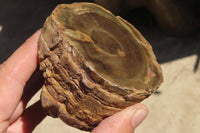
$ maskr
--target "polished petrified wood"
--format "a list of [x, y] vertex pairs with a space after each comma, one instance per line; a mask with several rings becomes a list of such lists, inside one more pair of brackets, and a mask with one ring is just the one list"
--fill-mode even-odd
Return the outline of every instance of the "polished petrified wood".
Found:
[[162, 74], [161, 69], [157, 61], [150, 45], [138, 31], [129, 23], [123, 19], [115, 16], [110, 12], [100, 6], [90, 3], [76, 3], [72, 4], [66, 4], [58, 5], [57, 7], [47, 19], [42, 30], [39, 42], [39, 56], [40, 68], [44, 73], [45, 82], [42, 88], [41, 97], [42, 106], [47, 113], [54, 117], [58, 117], [68, 124], [77, 128], [84, 130], [91, 130], [103, 119], [129, 106], [139, 102], [151, 95], [160, 85], [162, 81]]

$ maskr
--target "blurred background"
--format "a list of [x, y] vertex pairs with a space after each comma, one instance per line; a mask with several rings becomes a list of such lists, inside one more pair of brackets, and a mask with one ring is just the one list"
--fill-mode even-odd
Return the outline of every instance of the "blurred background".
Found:
[[[150, 43], [152, 46], [158, 61], [162, 66], [164, 77], [164, 82], [158, 91], [149, 98], [142, 102], [149, 108], [149, 115], [145, 121], [137, 128], [136, 133], [181, 133], [199, 133], [200, 129], [200, 69], [199, 65], [200, 55], [200, 0], [117, 0], [85, 0], [85, 2], [95, 2], [112, 11], [115, 15], [119, 15], [133, 24], [143, 35]], [[0, 0], [0, 64], [4, 61], [29, 37], [37, 30], [41, 28], [45, 20], [50, 14], [57, 4], [76, 2], [81, 2], [81, 0], [4, 0]], [[52, 133], [56, 132], [79, 133], [84, 133], [84, 132], [68, 126], [58, 119], [47, 117], [32, 131], [35, 133], [43, 133], [47, 132]], [[29, 101], [29, 106], [39, 99], [39, 92]]]

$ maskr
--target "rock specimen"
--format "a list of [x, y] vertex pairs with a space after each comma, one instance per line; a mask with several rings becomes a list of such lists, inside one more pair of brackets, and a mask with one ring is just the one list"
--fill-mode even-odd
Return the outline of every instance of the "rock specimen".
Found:
[[53, 117], [58, 117], [71, 126], [84, 130], [91, 130], [103, 119], [129, 106], [139, 102], [151, 95], [160, 85], [162, 81], [162, 72], [150, 45], [138, 31], [129, 23], [123, 19], [115, 16], [107, 10], [95, 4], [89, 3], [74, 3], [72, 4], [66, 4], [58, 5], [57, 7], [47, 19], [42, 30], [39, 42], [39, 58], [40, 68], [44, 73], [45, 82], [42, 88], [41, 97], [42, 106], [47, 113]]

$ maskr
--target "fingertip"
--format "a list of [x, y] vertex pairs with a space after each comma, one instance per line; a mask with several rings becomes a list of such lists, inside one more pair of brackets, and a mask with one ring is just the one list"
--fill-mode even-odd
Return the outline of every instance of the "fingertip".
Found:
[[94, 133], [109, 133], [113, 132], [117, 133], [128, 132], [134, 132], [135, 128], [144, 120], [148, 113], [148, 109], [147, 108], [144, 104], [140, 103], [133, 105], [105, 119], [91, 132]]
[[[41, 33], [41, 29], [40, 29], [36, 31], [32, 36], [27, 39], [26, 39], [24, 43], [21, 47], [28, 45], [36, 46], [35, 45], [39, 46], [35, 43], [38, 43], [39, 37]], [[29, 46], [29, 47], [30, 47], [31, 46]]]
[[19, 47], [11, 56], [8, 60], [3, 63], [3, 65], [6, 69], [6, 74], [10, 77], [15, 79], [16, 77], [18, 81], [23, 81], [23, 82], [28, 80], [31, 75], [35, 70], [37, 66], [38, 62], [37, 57], [38, 46], [38, 42], [41, 31], [42, 30], [38, 30], [28, 39], [24, 42], [24, 44]]
[[148, 114], [148, 110], [147, 106], [142, 103], [138, 103], [134, 105], [133, 105], [127, 108], [132, 108], [138, 110], [142, 109], [143, 110]]
[[141, 124], [147, 116], [148, 114], [148, 108], [146, 107], [147, 106], [141, 103], [137, 103], [137, 104], [131, 106], [125, 109], [131, 110], [135, 111], [134, 112], [131, 119], [131, 124], [134, 130], [139, 124]]
[[140, 108], [139, 110], [138, 108], [132, 117], [131, 122], [133, 129], [134, 129], [143, 122], [146, 117], [148, 113], [147, 109], [145, 108]]

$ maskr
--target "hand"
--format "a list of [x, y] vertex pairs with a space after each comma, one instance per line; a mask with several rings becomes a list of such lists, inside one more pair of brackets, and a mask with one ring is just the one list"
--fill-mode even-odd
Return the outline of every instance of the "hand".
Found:
[[10, 58], [0, 65], [0, 133], [9, 132], [20, 133], [31, 132], [35, 127], [45, 116], [40, 105], [40, 102], [37, 102], [32, 106], [25, 110], [24, 110], [27, 103], [30, 99], [37, 91], [37, 86], [39, 89], [39, 83], [35, 84], [37, 85], [30, 84], [29, 88], [24, 86], [27, 85], [27, 82], [37, 67], [38, 62], [37, 60], [38, 42], [39, 36], [41, 31], [38, 31], [30, 38], [16, 51], [14, 53]]
[[[37, 90], [32, 89], [26, 90], [24, 88], [27, 82], [37, 67], [38, 61], [37, 62], [38, 41], [41, 31], [39, 30], [31, 37], [6, 61], [0, 65], [0, 132], [13, 133], [23, 133], [32, 132], [37, 125], [45, 116], [42, 111], [41, 107], [40, 102], [36, 102], [31, 108], [25, 109], [26, 104]], [[115, 114], [107, 118], [100, 123], [92, 132], [93, 133], [133, 133], [135, 128], [143, 121], [147, 114], [147, 108], [142, 104], [140, 103], [127, 108], [122, 111]]]

